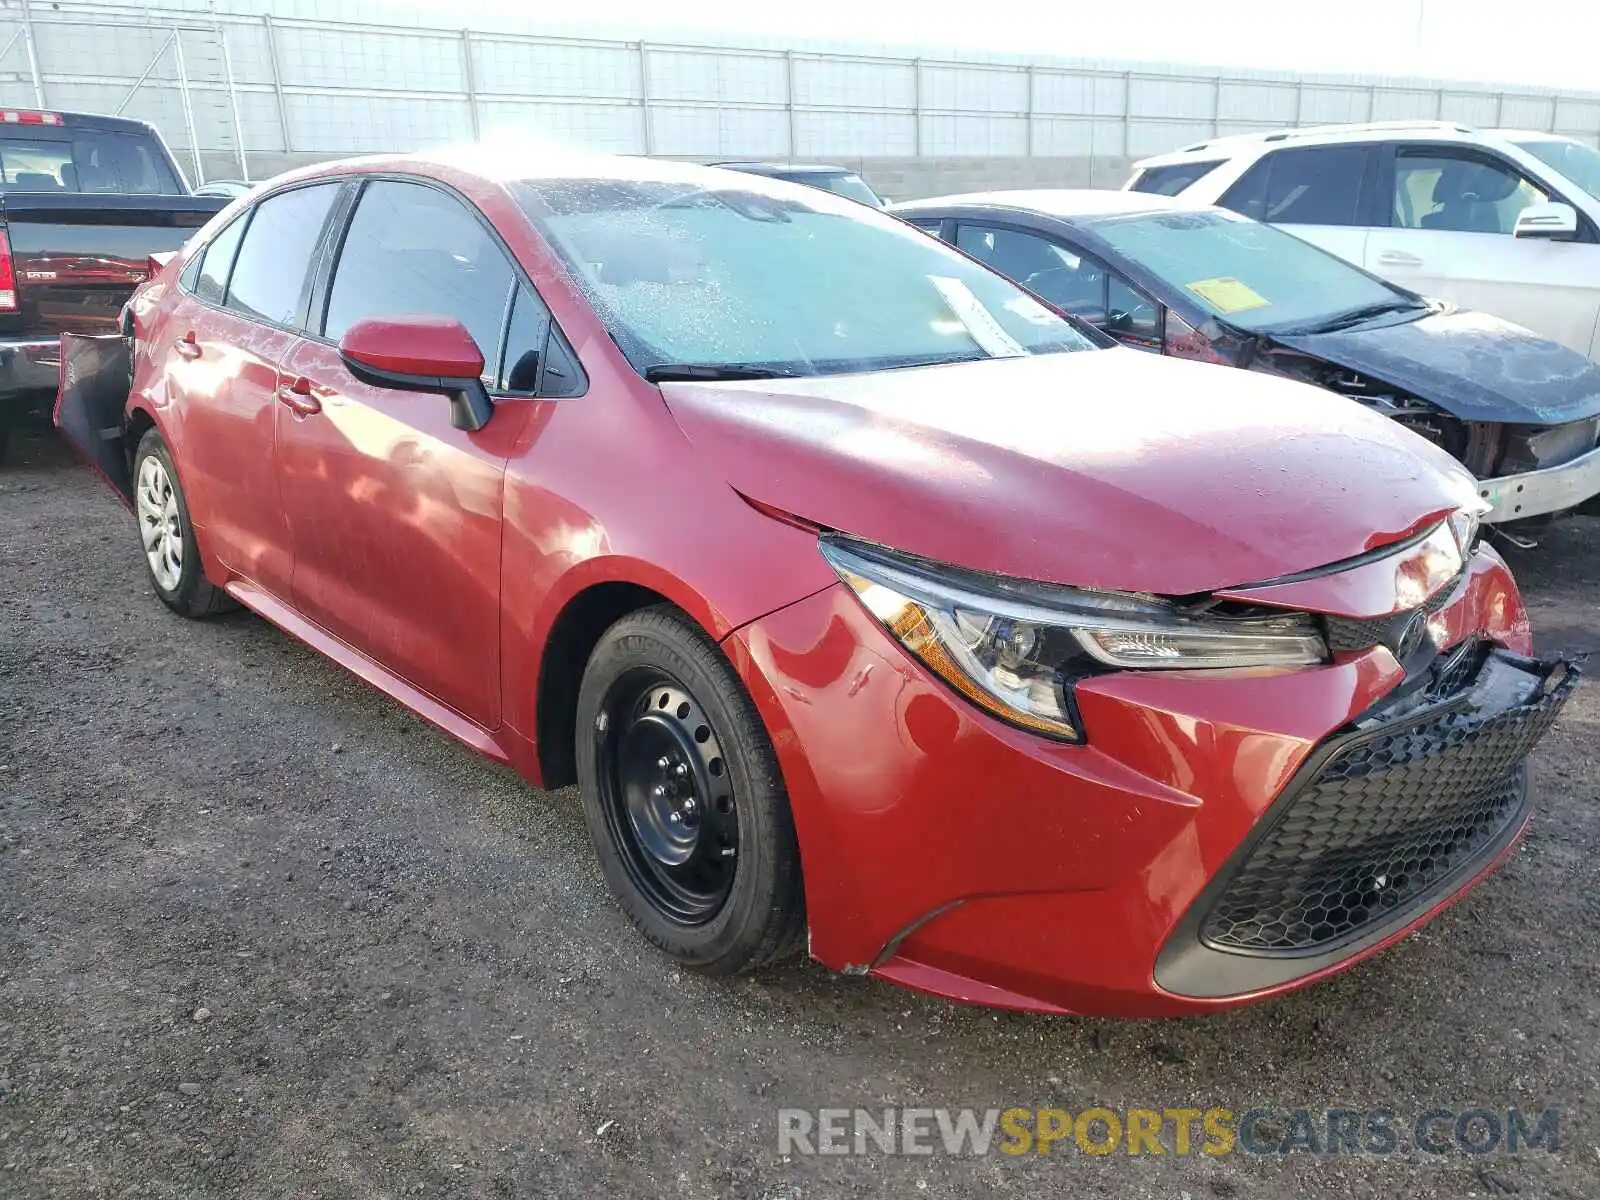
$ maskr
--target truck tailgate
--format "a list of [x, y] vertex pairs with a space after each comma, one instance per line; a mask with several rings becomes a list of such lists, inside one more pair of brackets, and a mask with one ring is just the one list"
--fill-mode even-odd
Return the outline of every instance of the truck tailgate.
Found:
[[48, 337], [64, 333], [100, 334], [115, 331], [121, 307], [136, 286], [146, 278], [148, 255], [177, 249], [227, 201], [216, 197], [149, 196], [10, 192], [0, 202], [11, 249], [18, 304], [17, 313], [0, 315], [0, 337]]

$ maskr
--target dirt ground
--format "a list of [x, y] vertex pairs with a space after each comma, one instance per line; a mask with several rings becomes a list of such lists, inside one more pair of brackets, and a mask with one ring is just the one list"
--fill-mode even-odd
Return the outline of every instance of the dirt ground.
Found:
[[[1330, 983], [1247, 1010], [1186, 1022], [1124, 1023], [993, 1014], [802, 965], [737, 982], [684, 975], [638, 938], [605, 894], [572, 792], [541, 794], [444, 737], [322, 658], [247, 614], [199, 624], [169, 616], [148, 589], [129, 516], [50, 439], [24, 439], [0, 474], [0, 1197], [828, 1197], [883, 1196], [1329, 1197], [1600, 1196], [1600, 783], [1595, 767], [1600, 688], [1588, 681], [1536, 757], [1537, 821], [1510, 865], [1419, 935]], [[1428, 1108], [1561, 1109], [1559, 1148], [1506, 1153], [1083, 1155], [1068, 1145], [1047, 1156], [778, 1156], [778, 1108], [932, 1107], [1389, 1108], [1408, 1120]], [[1544, 647], [1600, 647], [1600, 521], [1576, 520], [1515, 561]]]

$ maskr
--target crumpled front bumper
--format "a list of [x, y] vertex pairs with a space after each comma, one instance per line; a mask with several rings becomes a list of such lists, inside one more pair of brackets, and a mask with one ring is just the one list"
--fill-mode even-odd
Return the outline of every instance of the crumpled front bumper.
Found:
[[[823, 591], [738, 630], [724, 644], [757, 703], [779, 756], [801, 842], [812, 955], [837, 970], [866, 973], [960, 1000], [1038, 1011], [1127, 1016], [1181, 1015], [1225, 1007], [1303, 985], [1376, 951], [1441, 910], [1497, 862], [1522, 829], [1525, 802], [1520, 791], [1442, 872], [1337, 945], [1323, 938], [1305, 956], [1281, 955], [1263, 972], [1256, 956], [1208, 949], [1204, 987], [1158, 964], [1168, 947], [1199, 938], [1188, 923], [1209, 915], [1212, 888], [1233, 877], [1241, 859], [1335, 747], [1398, 702], [1411, 684], [1390, 650], [1379, 644], [1321, 667], [1282, 671], [1132, 672], [1093, 677], [1075, 688], [1087, 744], [1070, 746], [1011, 728], [978, 711], [913, 662], [842, 586]], [[1508, 570], [1491, 548], [1481, 548], [1429, 619], [1441, 648], [1473, 644], [1524, 656], [1530, 652], [1526, 615]], [[1325, 586], [1329, 605], [1349, 588], [1332, 575]], [[1395, 830], [1356, 830], [1360, 847]], [[1520, 742], [1504, 770], [1513, 774], [1527, 748]], [[1295, 584], [1303, 595], [1325, 584], [1314, 580]]]
[[1320, 746], [1189, 911], [1157, 960], [1154, 980], [1166, 992], [1199, 998], [1260, 991], [1333, 966], [1403, 930], [1452, 896], [1511, 847], [1527, 821], [1530, 798], [1525, 760], [1568, 701], [1579, 675], [1578, 665], [1559, 660], [1537, 661], [1492, 648], [1474, 639], [1438, 659], [1424, 696], [1381, 703]]
[[1486, 523], [1500, 523], [1547, 515], [1572, 509], [1600, 494], [1600, 447], [1556, 466], [1479, 481], [1479, 496], [1491, 505], [1490, 511], [1481, 518]]

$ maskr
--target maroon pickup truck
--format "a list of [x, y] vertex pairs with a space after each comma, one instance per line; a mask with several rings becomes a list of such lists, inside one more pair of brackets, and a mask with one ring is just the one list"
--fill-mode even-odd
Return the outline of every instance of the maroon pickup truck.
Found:
[[46, 409], [57, 387], [61, 333], [104, 334], [117, 332], [120, 310], [136, 285], [147, 277], [150, 255], [176, 250], [228, 200], [193, 195], [155, 129], [140, 121], [83, 114], [0, 109], [0, 461], [4, 457], [9, 430], [28, 416]]

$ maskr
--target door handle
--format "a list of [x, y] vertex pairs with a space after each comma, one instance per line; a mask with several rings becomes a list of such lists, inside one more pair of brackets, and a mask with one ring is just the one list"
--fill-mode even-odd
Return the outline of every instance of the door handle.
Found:
[[1378, 256], [1379, 265], [1392, 266], [1419, 267], [1425, 264], [1422, 259], [1412, 254], [1400, 251], [1385, 251]]
[[276, 398], [301, 417], [317, 414], [321, 411], [321, 403], [311, 392], [311, 382], [303, 376], [295, 379], [288, 385], [280, 384], [276, 390]]
[[190, 331], [174, 341], [174, 347], [179, 356], [187, 360], [194, 360], [200, 358], [203, 350], [197, 343], [194, 331]]

